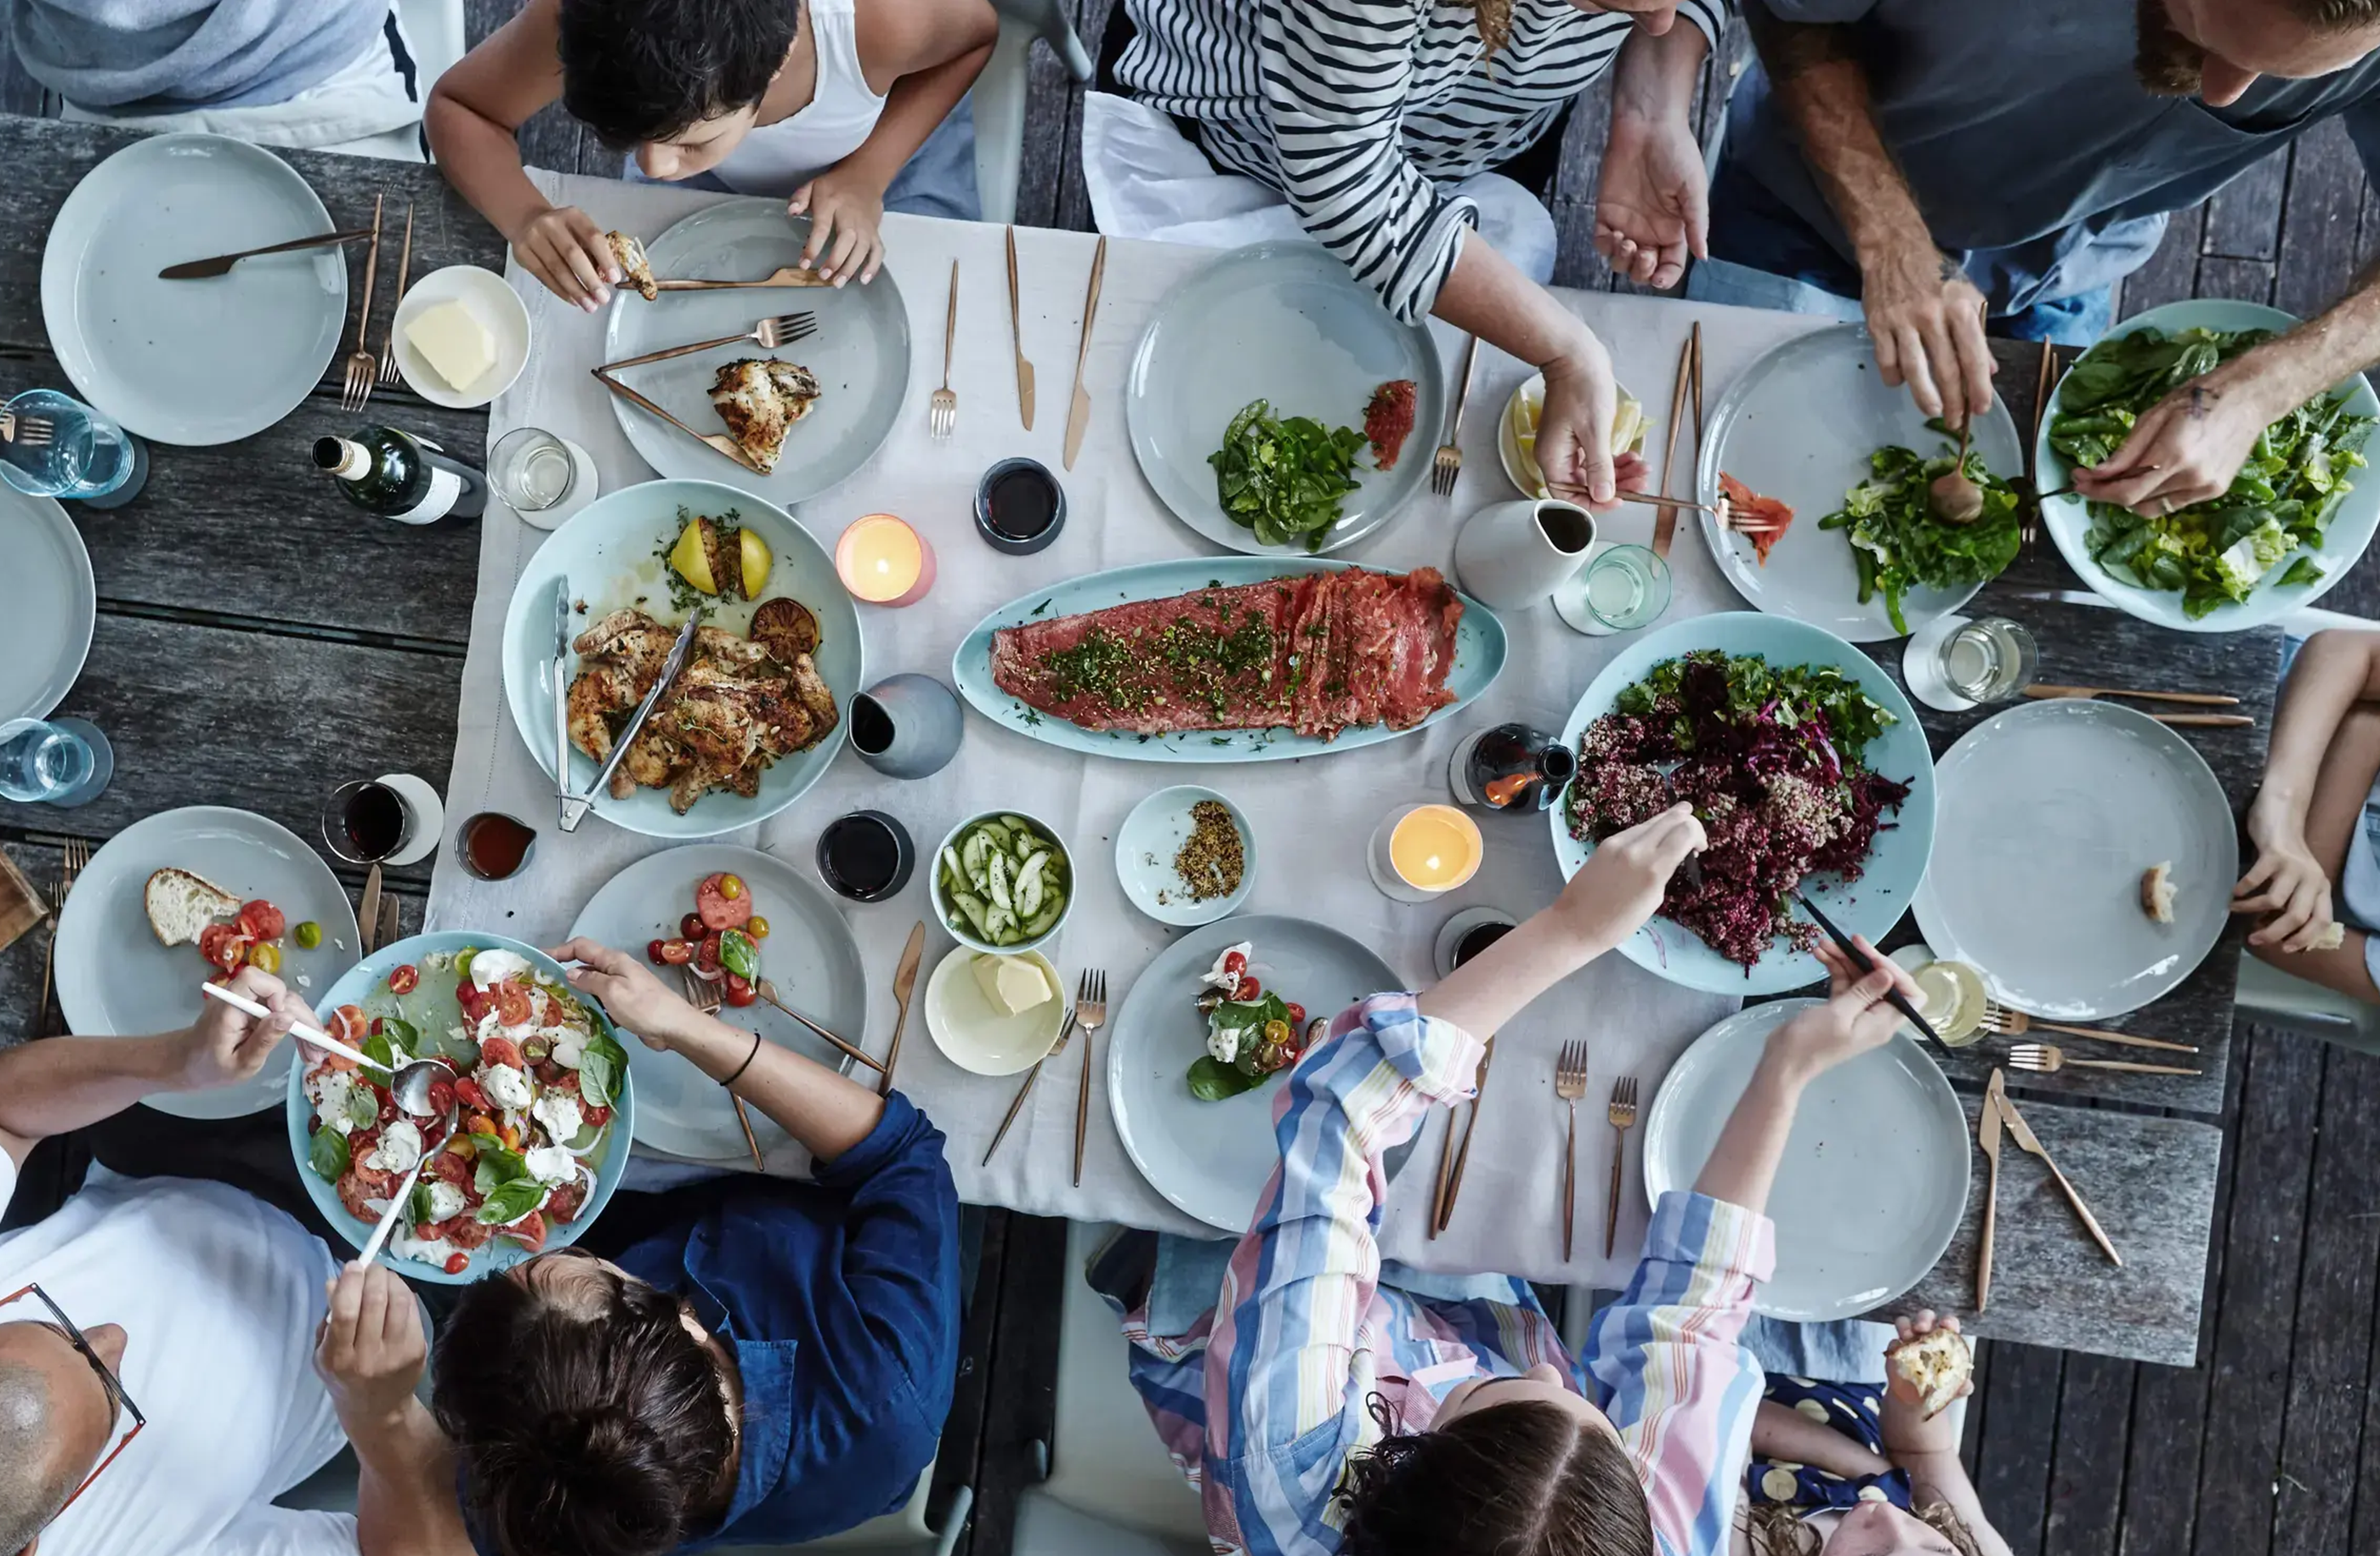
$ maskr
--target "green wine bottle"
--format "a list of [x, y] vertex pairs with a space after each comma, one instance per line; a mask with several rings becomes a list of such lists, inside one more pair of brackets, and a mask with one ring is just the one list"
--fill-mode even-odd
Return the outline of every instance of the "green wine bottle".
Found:
[[438, 445], [389, 427], [365, 426], [349, 437], [324, 436], [315, 441], [312, 457], [317, 467], [333, 476], [348, 501], [361, 509], [407, 524], [428, 525], [445, 517], [474, 518], [483, 514], [490, 489], [482, 473], [445, 453]]

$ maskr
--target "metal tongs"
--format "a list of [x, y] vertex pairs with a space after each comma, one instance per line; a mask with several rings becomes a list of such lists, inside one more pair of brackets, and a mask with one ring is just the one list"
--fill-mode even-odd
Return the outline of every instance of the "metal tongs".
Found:
[[[613, 743], [611, 753], [586, 790], [574, 795], [567, 786], [569, 743], [566, 733], [566, 714], [557, 715], [562, 738], [557, 778], [561, 788], [559, 824], [565, 833], [574, 832], [608, 784], [608, 780], [658, 705], [684, 668], [703, 615], [698, 608], [683, 624], [658, 678]], [[557, 654], [555, 694], [558, 706], [566, 694], [562, 679], [563, 662]], [[559, 617], [560, 628], [566, 628], [566, 618]]]

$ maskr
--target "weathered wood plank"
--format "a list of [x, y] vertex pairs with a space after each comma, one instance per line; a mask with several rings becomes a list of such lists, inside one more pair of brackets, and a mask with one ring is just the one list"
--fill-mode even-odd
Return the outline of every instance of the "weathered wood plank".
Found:
[[2043, 1536], [2043, 1556], [2115, 1556], [2124, 1504], [2123, 1469], [2131, 1425], [2131, 1404], [2136, 1363], [2076, 1354], [2066, 1358], [2058, 1405], [2058, 1425]]
[[2366, 184], [2361, 162], [2341, 121], [2330, 119], [2301, 139], [2293, 153], [2288, 201], [2280, 230], [2274, 296], [2274, 305], [2305, 318], [2322, 311], [2344, 294], [2355, 271], [2360, 209]]
[[2064, 1359], [2058, 1350], [2030, 1345], [1995, 1344], [1985, 1401], [1992, 1427], [1971, 1470], [1981, 1503], [2013, 1556], [2044, 1556], [2051, 1472]]
[[2289, 151], [2284, 150], [2264, 157], [2209, 199], [2201, 251], [2205, 257], [2271, 261], [2277, 258], [2279, 243], [2279, 219], [2285, 197], [2292, 196]]
[[2210, 256], [2201, 257], [2195, 296], [2236, 299], [2265, 304], [2270, 304], [2276, 266], [2268, 261]]
[[1609, 266], [1593, 245], [1595, 210], [1609, 115], [1610, 83], [1609, 75], [1599, 78], [1575, 100], [1563, 138], [1552, 198], [1548, 203], [1559, 238], [1553, 278], [1554, 284], [1589, 290], [1609, 290], [1613, 278]]
[[[103, 613], [99, 619], [89, 663], [59, 712], [90, 718], [106, 732], [115, 751], [116, 772], [106, 793], [77, 811], [0, 802], [0, 828], [102, 838], [154, 812], [193, 803], [222, 803], [259, 812], [309, 839], [318, 838], [321, 807], [333, 788], [348, 779], [409, 770], [443, 790], [452, 761], [462, 662], [459, 657], [378, 648]], [[391, 872], [398, 879], [427, 881], [428, 862]]]
[[2200, 248], [2206, 211], [2203, 204], [2171, 215], [2159, 247], [2143, 268], [2122, 282], [2119, 314], [2127, 318], [2149, 308], [2195, 295]]
[[[51, 931], [46, 922], [30, 931], [0, 951], [0, 1049], [29, 1039], [42, 1030], [42, 975]], [[47, 903], [55, 904], [62, 853], [54, 844], [19, 841], [7, 844], [6, 852]], [[45, 1007], [55, 1010], [54, 999]]]
[[981, 1432], [973, 1549], [980, 1556], [1009, 1556], [1020, 1490], [1040, 1479], [1064, 1444], [1052, 1442], [1056, 1416], [1056, 1374], [1065, 1283], [1081, 1277], [1067, 1251], [1068, 1223], [1048, 1217], [1009, 1216], [999, 1298], [990, 1354], [988, 1406]]

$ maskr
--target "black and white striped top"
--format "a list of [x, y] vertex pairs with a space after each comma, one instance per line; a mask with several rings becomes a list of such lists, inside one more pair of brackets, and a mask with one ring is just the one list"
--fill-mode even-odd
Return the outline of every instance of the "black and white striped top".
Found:
[[[1456, 258], [1459, 228], [1476, 225], [1475, 206], [1439, 188], [1498, 166], [1535, 142], [1569, 102], [1609, 66], [1633, 24], [1625, 14], [1584, 12], [1568, 0], [1513, 0], [1508, 42], [1489, 59], [1472, 6], [1453, 0], [1125, 0], [1137, 33], [1117, 65], [1117, 77], [1142, 103], [1201, 125], [1203, 148], [1217, 163], [1281, 189], [1306, 228], [1405, 321], [1426, 317]], [[1678, 14], [1716, 42], [1735, 0], [1682, 0]]]

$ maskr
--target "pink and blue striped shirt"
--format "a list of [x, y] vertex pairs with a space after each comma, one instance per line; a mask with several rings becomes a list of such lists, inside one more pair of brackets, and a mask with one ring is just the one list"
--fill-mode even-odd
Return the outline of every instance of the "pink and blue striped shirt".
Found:
[[1615, 1424], [1645, 1489], [1653, 1529], [1664, 1556], [1723, 1554], [1764, 1374], [1736, 1340], [1773, 1262], [1773, 1228], [1766, 1216], [1703, 1196], [1671, 1192], [1656, 1208], [1642, 1260], [1626, 1293], [1596, 1317], [1585, 1354], [1574, 1364], [1525, 1282], [1502, 1280], [1492, 1294], [1451, 1303], [1382, 1285], [1378, 1234], [1386, 1183], [1382, 1155], [1413, 1135], [1430, 1107], [1471, 1094], [1483, 1049], [1465, 1031], [1420, 1014], [1411, 995], [1381, 995], [1348, 1010], [1293, 1073], [1275, 1108], [1281, 1161], [1232, 1259], [1216, 1309], [1181, 1335], [1148, 1334], [1144, 1309], [1126, 1317], [1134, 1381], [1175, 1461], [1199, 1490], [1215, 1548], [1262, 1556], [1333, 1556], [1342, 1541], [1333, 1498], [1347, 1461], [1382, 1435], [1366, 1405], [1378, 1393], [1406, 1431], [1426, 1431], [1444, 1396], [1461, 1381], [1551, 1364]]

